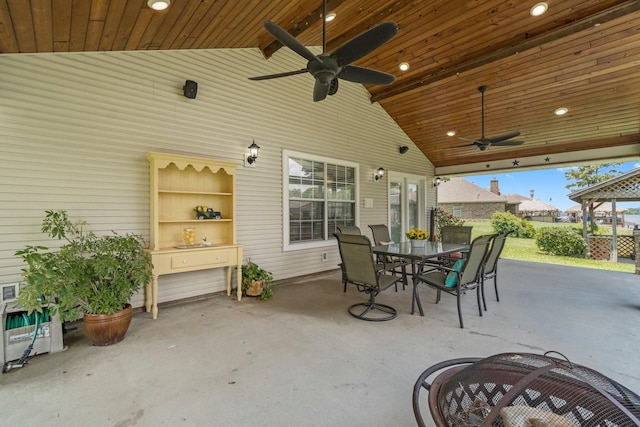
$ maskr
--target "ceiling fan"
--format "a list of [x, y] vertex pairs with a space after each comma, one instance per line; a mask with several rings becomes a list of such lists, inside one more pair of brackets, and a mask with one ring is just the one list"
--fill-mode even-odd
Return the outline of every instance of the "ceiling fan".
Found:
[[393, 75], [372, 69], [356, 66], [350, 64], [367, 55], [388, 41], [397, 33], [398, 27], [395, 22], [384, 22], [364, 32], [347, 42], [330, 54], [326, 53], [326, 0], [324, 0], [322, 7], [322, 25], [323, 50], [320, 55], [315, 55], [287, 31], [274, 22], [268, 21], [263, 22], [264, 28], [280, 42], [301, 56], [308, 60], [306, 67], [299, 70], [248, 78], [252, 80], [264, 80], [290, 76], [309, 72], [315, 79], [313, 94], [313, 100], [317, 102], [325, 99], [327, 95], [334, 95], [338, 88], [338, 79], [369, 85], [389, 85], [396, 79]]
[[[484, 122], [484, 94], [487, 90], [488, 86], [484, 85], [477, 88], [482, 95], [482, 108], [481, 112], [482, 122], [482, 136], [478, 139], [469, 144], [457, 147], [473, 146], [474, 145], [478, 147], [482, 152], [491, 146], [515, 146], [523, 144], [526, 141], [520, 140], [514, 140], [510, 139], [520, 135], [520, 131], [514, 131], [501, 135], [487, 138], [485, 137]], [[464, 138], [459, 138], [463, 140], [468, 140]]]

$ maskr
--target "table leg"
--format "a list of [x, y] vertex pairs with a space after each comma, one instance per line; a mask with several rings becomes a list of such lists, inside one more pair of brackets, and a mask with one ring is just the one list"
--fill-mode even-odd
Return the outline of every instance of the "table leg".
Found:
[[226, 268], [227, 278], [227, 295], [230, 296], [231, 294], [231, 266], [227, 266]]
[[152, 287], [151, 285], [152, 291], [151, 293], [152, 297], [151, 311], [152, 313], [152, 319], [157, 319], [158, 309], [157, 303], [158, 297], [157, 298], [158, 292], [158, 276], [153, 274], [152, 279]]
[[152, 299], [152, 285], [151, 281], [145, 284], [145, 309], [146, 313], [151, 311]]
[[424, 315], [423, 309], [420, 301], [418, 297], [418, 293], [417, 289], [419, 280], [419, 269], [417, 265], [416, 266], [416, 261], [412, 259], [411, 263], [412, 265], [413, 288], [412, 293], [412, 305], [411, 314], [414, 314], [415, 309], [415, 305], [417, 302], [418, 309], [421, 316], [425, 316]]

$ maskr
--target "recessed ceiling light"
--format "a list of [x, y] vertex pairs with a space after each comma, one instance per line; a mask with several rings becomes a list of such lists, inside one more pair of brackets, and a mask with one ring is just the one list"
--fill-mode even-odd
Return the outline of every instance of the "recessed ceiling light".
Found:
[[399, 64], [399, 66], [400, 70], [405, 71], [409, 69], [410, 67], [409, 63], [405, 62], [403, 62]]
[[533, 16], [539, 16], [543, 14], [547, 11], [549, 5], [545, 2], [539, 2], [532, 6], [530, 10], [530, 15]]
[[565, 114], [568, 112], [568, 108], [564, 107], [558, 107], [554, 112], [554, 114], [560, 116]]
[[327, 22], [329, 22], [333, 21], [336, 17], [337, 16], [336, 13], [332, 12], [326, 15], [325, 20]]
[[456, 132], [452, 130], [450, 131], [448, 131], [447, 134], [449, 137], [455, 136]]
[[170, 0], [148, 0], [147, 3], [149, 7], [155, 10], [163, 10], [167, 8], [170, 4]]

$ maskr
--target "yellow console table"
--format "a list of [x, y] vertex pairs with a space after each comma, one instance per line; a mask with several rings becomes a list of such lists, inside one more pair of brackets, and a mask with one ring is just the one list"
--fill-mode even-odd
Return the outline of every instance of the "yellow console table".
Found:
[[162, 275], [207, 269], [226, 267], [227, 296], [231, 296], [232, 267], [236, 267], [236, 278], [237, 300], [240, 301], [242, 296], [241, 285], [242, 245], [221, 245], [219, 246], [188, 249], [166, 249], [150, 252], [153, 264], [152, 282], [146, 286], [145, 299], [145, 307], [147, 312], [151, 312], [153, 319], [157, 318], [158, 309], [157, 305], [158, 295], [158, 277]]

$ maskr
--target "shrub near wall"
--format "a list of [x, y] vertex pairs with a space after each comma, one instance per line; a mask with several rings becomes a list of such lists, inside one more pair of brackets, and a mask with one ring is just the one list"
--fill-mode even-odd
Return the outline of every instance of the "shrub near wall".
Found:
[[561, 256], [574, 256], [583, 257], [586, 249], [586, 243], [582, 235], [580, 230], [572, 227], [543, 227], [537, 231], [535, 240], [538, 247], [541, 251]]
[[492, 215], [491, 220], [492, 226], [496, 233], [511, 232], [510, 237], [525, 238], [533, 238], [535, 235], [535, 229], [531, 223], [525, 220], [519, 218], [508, 212], [497, 212]]

